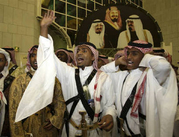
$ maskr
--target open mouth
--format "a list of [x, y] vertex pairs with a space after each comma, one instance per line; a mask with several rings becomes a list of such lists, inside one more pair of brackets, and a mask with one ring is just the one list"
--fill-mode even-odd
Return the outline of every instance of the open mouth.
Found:
[[132, 66], [133, 64], [133, 62], [132, 61], [128, 61], [127, 64], [128, 66]]
[[84, 59], [82, 57], [78, 57], [77, 60], [78, 63], [82, 63]]
[[37, 66], [37, 62], [34, 62], [34, 65]]

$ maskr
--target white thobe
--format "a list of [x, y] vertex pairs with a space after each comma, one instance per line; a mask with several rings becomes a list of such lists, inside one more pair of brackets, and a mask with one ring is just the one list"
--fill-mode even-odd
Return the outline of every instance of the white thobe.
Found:
[[[75, 78], [75, 68], [68, 66], [66, 63], [62, 62], [54, 55], [54, 60], [56, 69], [57, 73], [57, 77], [61, 83], [63, 94], [65, 101], [77, 95], [78, 93]], [[106, 80], [105, 80], [103, 85], [101, 87], [101, 97], [102, 95], [101, 102], [101, 108], [102, 116], [109, 114], [113, 116], [114, 119], [116, 112], [114, 104], [114, 100], [115, 98], [113, 92], [113, 88], [111, 79], [107, 76]], [[54, 54], [53, 50], [48, 50], [53, 47], [53, 40], [49, 37], [48, 39], [44, 37], [40, 36], [40, 45], [38, 51], [38, 54], [42, 54], [40, 53], [39, 52], [43, 52], [45, 54]], [[77, 125], [80, 124], [81, 118], [81, 114], [80, 116], [79, 111], [85, 111], [83, 104], [79, 101], [75, 109], [71, 118]], [[83, 85], [88, 77], [91, 73], [94, 68], [92, 67], [94, 66], [87, 66], [83, 71], [80, 67], [79, 71], [79, 75], [82, 86]], [[94, 91], [94, 87], [96, 76], [96, 74], [88, 86], [89, 91], [92, 98], [93, 98]], [[69, 135], [70, 137], [74, 137], [77, 131], [70, 123], [69, 125]], [[96, 130], [90, 131], [90, 137], [94, 137], [103, 136], [103, 137], [106, 135], [102, 135], [101, 130], [97, 129], [100, 135], [98, 135]], [[66, 137], [66, 131], [64, 126], [62, 133], [62, 137]], [[71, 103], [67, 106], [68, 112], [70, 112], [73, 103]], [[89, 124], [89, 120], [90, 121], [88, 116], [86, 114], [86, 119]], [[99, 79], [97, 80], [100, 80], [100, 76]]]
[[[138, 66], [144, 67], [148, 67], [146, 85], [144, 94], [140, 103], [140, 113], [146, 115], [146, 137], [172, 137], [173, 130], [174, 118], [176, 112], [177, 102], [177, 92], [176, 77], [174, 72], [169, 63], [163, 58], [158, 56], [154, 56], [149, 54], [146, 54]], [[118, 70], [118, 67], [115, 67], [115, 62], [112, 62], [107, 65], [101, 67], [102, 70], [109, 73], [110, 76], [113, 81], [116, 96], [115, 105], [116, 103], [117, 113], [118, 117], [120, 117], [121, 111], [126, 101], [130, 95], [134, 86], [135, 86], [136, 82], [140, 80], [143, 70], [138, 68], [129, 72], [127, 71], [120, 71], [114, 72]], [[131, 111], [131, 107], [126, 115], [129, 127], [134, 134], [140, 134], [140, 128], [141, 124], [139, 122], [139, 118], [135, 118], [130, 115]], [[126, 127], [126, 123], [124, 123], [124, 128], [126, 132], [130, 135], [128, 128]], [[139, 86], [138, 84], [137, 90]]]

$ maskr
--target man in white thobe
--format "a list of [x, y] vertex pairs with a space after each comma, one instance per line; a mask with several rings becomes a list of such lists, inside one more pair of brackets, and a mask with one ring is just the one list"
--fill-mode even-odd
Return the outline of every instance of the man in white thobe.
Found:
[[[131, 93], [137, 82], [136, 92], [130, 107], [125, 117], [124, 124], [123, 126], [127, 135], [131, 135], [153, 137], [172, 137], [174, 121], [176, 111], [177, 103], [177, 90], [176, 77], [174, 72], [169, 62], [163, 57], [146, 54], [151, 51], [152, 44], [145, 42], [146, 41], [136, 40], [138, 41], [130, 42], [125, 49], [125, 55], [114, 62], [109, 63], [109, 64], [101, 67], [102, 71], [108, 72], [113, 81], [116, 97], [115, 103], [117, 108], [117, 113], [118, 117], [122, 116], [121, 112], [128, 98], [131, 97]], [[120, 64], [126, 65], [128, 70], [115, 72]]]
[[[75, 68], [69, 66], [65, 63], [60, 61], [54, 54], [53, 42], [52, 38], [48, 34], [48, 28], [51, 24], [55, 17], [54, 16], [53, 12], [48, 11], [41, 22], [41, 35], [39, 39], [39, 46], [37, 55], [37, 62], [39, 66], [31, 81], [31, 82], [28, 86], [30, 90], [28, 92], [28, 88], [25, 92], [18, 108], [18, 111], [16, 115], [16, 122], [24, 118], [38, 110], [43, 106], [42, 103], [40, 107], [36, 106], [33, 106], [34, 102], [38, 103], [41, 98], [44, 106], [50, 102], [52, 97], [50, 90], [54, 84], [53, 79], [57, 77], [61, 83], [64, 97], [65, 101], [77, 95], [78, 95], [77, 87], [75, 79]], [[94, 117], [92, 121], [87, 114], [85, 118], [88, 124], [98, 122], [99, 128], [88, 132], [88, 137], [100, 137], [111, 136], [111, 132], [104, 132], [107, 131], [111, 131], [115, 122], [116, 111], [114, 105], [114, 98], [112, 82], [110, 78], [109, 78], [107, 74], [97, 69], [97, 64], [98, 54], [97, 50], [93, 47], [94, 45], [90, 43], [83, 43], [75, 48], [75, 57], [77, 65], [79, 69], [79, 76], [82, 86], [90, 75], [95, 68], [97, 71], [90, 83], [87, 83], [87, 90], [89, 90], [89, 93], [95, 104], [94, 109]], [[76, 106], [71, 118], [77, 125], [80, 124], [81, 118], [79, 111], [86, 111], [85, 108], [80, 100]], [[69, 123], [69, 136], [74, 137], [78, 130]], [[50, 89], [45, 92], [41, 92], [40, 95], [38, 93], [38, 89]], [[70, 103], [67, 107], [68, 112], [70, 112], [73, 103]], [[62, 133], [62, 137], [66, 137], [65, 125]], [[42, 77], [44, 82], [39, 83], [38, 81]], [[32, 90], [38, 97], [30, 94]], [[23, 104], [27, 104], [27, 108], [23, 108]], [[25, 95], [33, 97], [28, 100], [28, 99]], [[101, 120], [100, 122], [98, 121], [99, 117]], [[31, 112], [28, 111], [30, 107]], [[47, 91], [49, 93], [47, 96]], [[39, 97], [41, 95], [44, 97]]]

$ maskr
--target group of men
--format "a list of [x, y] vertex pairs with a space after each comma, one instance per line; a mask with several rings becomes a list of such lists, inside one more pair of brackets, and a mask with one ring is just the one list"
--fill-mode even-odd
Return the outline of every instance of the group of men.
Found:
[[98, 48], [96, 49], [107, 48], [123, 48], [131, 41], [139, 40], [143, 40], [152, 44], [153, 46], [153, 38], [149, 30], [145, 29], [143, 29], [143, 24], [139, 16], [137, 15], [130, 15], [126, 21], [126, 30], [123, 30], [122, 27], [122, 22], [121, 13], [119, 9], [115, 6], [109, 6], [111, 7], [107, 8], [105, 17], [104, 21], [103, 21], [99, 19], [95, 19], [92, 23], [90, 28], [87, 34], [87, 41], [92, 43]]
[[[58, 59], [58, 55], [54, 53], [53, 40], [48, 33], [48, 27], [51, 25], [55, 18], [53, 11], [48, 11], [44, 16], [40, 24], [41, 30], [39, 41], [39, 46], [34, 46], [29, 50], [28, 55], [27, 72], [16, 77], [10, 88], [9, 95], [9, 119], [11, 136], [23, 136], [27, 135], [36, 137], [45, 136], [75, 137], [80, 132], [81, 136], [96, 137], [115, 137], [119, 136], [150, 137], [172, 137], [173, 134], [174, 120], [177, 108], [177, 104], [178, 100], [177, 95], [178, 92], [176, 80], [176, 76], [169, 62], [164, 58], [160, 56], [151, 55], [152, 48], [152, 44], [142, 40], [135, 40], [128, 43], [124, 49], [124, 52], [116, 54], [116, 60], [101, 67], [101, 69], [98, 69], [98, 63], [99, 55], [94, 44], [87, 42], [81, 43], [75, 47], [74, 54], [74, 59], [76, 67], [69, 66], [66, 61], [62, 61]], [[4, 78], [8, 74], [7, 69], [9, 62], [9, 55], [3, 49], [0, 53], [0, 60], [3, 67], [1, 71]], [[87, 134], [78, 127], [83, 127], [80, 113], [84, 111], [88, 113], [84, 117], [86, 122], [93, 130], [88, 129]], [[3, 112], [2, 118], [4, 117], [6, 100], [2, 91], [1, 94], [1, 112]], [[126, 67], [121, 70], [121, 65]], [[2, 85], [3, 79], [0, 79]], [[0, 90], [3, 91], [3, 85]], [[3, 120], [0, 125], [3, 125]]]

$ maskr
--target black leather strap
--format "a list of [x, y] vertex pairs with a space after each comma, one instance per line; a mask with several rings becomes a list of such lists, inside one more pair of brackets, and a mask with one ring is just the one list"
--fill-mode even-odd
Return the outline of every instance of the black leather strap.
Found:
[[94, 117], [94, 111], [93, 110], [89, 105], [86, 99], [85, 100], [83, 89], [80, 81], [79, 74], [79, 69], [76, 69], [75, 72], [75, 78], [78, 91], [81, 101], [86, 111], [91, 119], [92, 121]]
[[9, 74], [10, 74], [19, 66], [15, 65], [9, 70]]
[[[94, 76], [95, 76], [96, 72], [98, 72], [94, 68], [93, 70], [89, 76], [86, 81], [86, 80], [84, 85], [89, 85], [89, 83], [90, 83]], [[80, 71], [78, 70], [78, 71]], [[76, 72], [76, 71], [75, 71]], [[79, 73], [79, 72], [78, 73]]]
[[[69, 99], [65, 102], [66, 104], [67, 105], [71, 103], [72, 101], [73, 103], [73, 105], [72, 106], [69, 115], [67, 111], [65, 113], [65, 125], [67, 137], [69, 137], [69, 122], [68, 122], [72, 115], [75, 109], [77, 104], [78, 104], [79, 100], [81, 99], [83, 105], [91, 119], [93, 120], [94, 116], [94, 112], [89, 105], [86, 99], [85, 98], [82, 86], [80, 81], [79, 74], [79, 69], [76, 69], [75, 72], [75, 77], [78, 93], [78, 95], [73, 97]], [[91, 81], [96, 73], [96, 72], [95, 68], [85, 82], [85, 85], [88, 85]]]
[[4, 82], [4, 88], [3, 93], [13, 81], [15, 78], [16, 77], [14, 77], [9, 74], [5, 79]]
[[134, 134], [131, 129], [130, 129], [127, 121], [126, 116], [129, 110], [132, 105], [134, 97], [136, 92], [137, 84], [139, 82], [137, 82], [134, 87], [129, 97], [125, 103], [122, 109], [121, 113], [120, 118], [124, 119], [126, 123], [128, 129], [132, 136], [133, 134], [134, 136]]
[[25, 73], [31, 78], [34, 76], [29, 72]]

